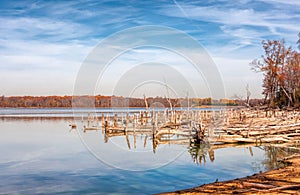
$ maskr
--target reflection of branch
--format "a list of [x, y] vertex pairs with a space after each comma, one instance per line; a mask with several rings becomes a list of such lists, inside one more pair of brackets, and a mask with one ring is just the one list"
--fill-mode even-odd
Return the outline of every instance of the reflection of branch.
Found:
[[128, 147], [128, 149], [131, 149], [130, 144], [128, 133], [126, 133], [126, 140]]
[[146, 135], [144, 141], [144, 149], [146, 147], [148, 135]]
[[280, 167], [280, 161], [279, 163], [278, 159], [282, 159], [283, 157], [288, 156], [295, 153], [295, 152], [299, 152], [296, 150], [291, 149], [293, 148], [286, 148], [271, 146], [265, 146], [260, 148], [265, 151], [266, 158], [262, 163], [266, 168], [267, 169], [273, 169], [278, 167], [279, 165]]
[[190, 150], [189, 151], [193, 159], [196, 164], [202, 164], [202, 161], [205, 165], [207, 157], [205, 156], [209, 155], [209, 158], [211, 162], [213, 162], [215, 158], [214, 153], [214, 151], [209, 145], [205, 144], [194, 144], [196, 145], [192, 145]]

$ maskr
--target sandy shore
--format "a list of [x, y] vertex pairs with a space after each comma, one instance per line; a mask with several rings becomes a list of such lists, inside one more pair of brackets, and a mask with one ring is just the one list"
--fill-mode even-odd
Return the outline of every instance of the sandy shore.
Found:
[[220, 182], [216, 182], [199, 186], [194, 188], [172, 192], [161, 193], [160, 195], [169, 195], [184, 194], [188, 195], [195, 194], [300, 194], [300, 153], [286, 158], [282, 160], [286, 165], [285, 167], [263, 173], [255, 174], [251, 176], [236, 179], [228, 181]]

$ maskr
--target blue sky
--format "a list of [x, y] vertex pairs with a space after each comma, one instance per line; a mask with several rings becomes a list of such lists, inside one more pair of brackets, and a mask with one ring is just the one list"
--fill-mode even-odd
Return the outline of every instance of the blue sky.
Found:
[[262, 75], [250, 71], [249, 62], [262, 54], [261, 43], [262, 39], [277, 39], [284, 38], [287, 44], [296, 48], [297, 35], [300, 30], [299, 24], [300, 18], [300, 0], [242, 0], [232, 1], [218, 0], [196, 1], [181, 0], [173, 1], [169, 0], [153, 1], [112, 1], [108, 0], [96, 1], [0, 1], [0, 54], [1, 58], [0, 75], [1, 80], [0, 87], [1, 94], [6, 95], [72, 95], [74, 83], [79, 69], [83, 60], [101, 40], [112, 34], [125, 29], [142, 25], [160, 25], [174, 28], [182, 31], [190, 35], [202, 44], [213, 59], [217, 66], [223, 79], [227, 97], [232, 97], [235, 93], [244, 97], [245, 87], [248, 83], [253, 97], [260, 97]]

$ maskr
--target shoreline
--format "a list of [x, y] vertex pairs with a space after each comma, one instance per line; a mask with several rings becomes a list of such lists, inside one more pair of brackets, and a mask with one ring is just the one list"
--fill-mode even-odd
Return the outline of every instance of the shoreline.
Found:
[[167, 192], [156, 194], [159, 195], [173, 195], [184, 194], [188, 195], [195, 194], [295, 194], [299, 193], [300, 189], [300, 154], [296, 154], [291, 156], [287, 157], [282, 160], [278, 160], [285, 164], [285, 166], [277, 169], [248, 176], [242, 178], [238, 178], [231, 180], [206, 184], [196, 187], [188, 189], [180, 190], [172, 192]]

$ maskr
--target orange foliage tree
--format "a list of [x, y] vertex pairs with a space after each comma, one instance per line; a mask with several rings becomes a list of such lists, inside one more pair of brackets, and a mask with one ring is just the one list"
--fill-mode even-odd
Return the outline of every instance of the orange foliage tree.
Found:
[[[263, 72], [264, 77], [263, 80], [263, 95], [265, 96], [265, 100], [268, 100], [270, 107], [295, 106], [299, 106], [300, 98], [300, 53], [290, 47], [286, 47], [283, 39], [281, 40], [266, 40], [262, 41], [264, 51], [264, 55], [262, 55], [261, 60], [254, 59], [251, 63], [252, 69], [257, 72]], [[300, 32], [299, 37], [298, 43], [300, 48]]]

